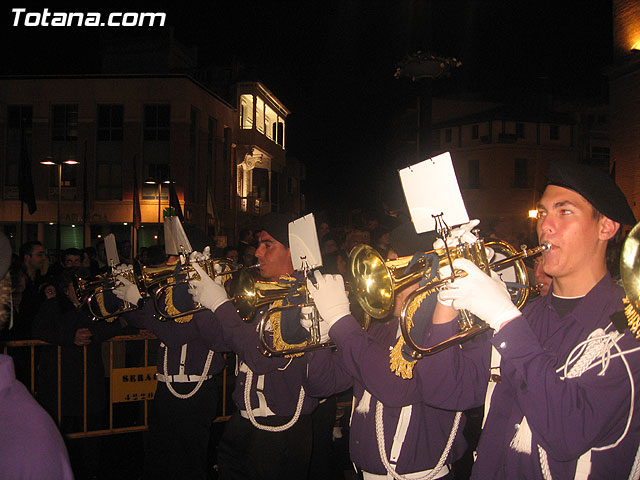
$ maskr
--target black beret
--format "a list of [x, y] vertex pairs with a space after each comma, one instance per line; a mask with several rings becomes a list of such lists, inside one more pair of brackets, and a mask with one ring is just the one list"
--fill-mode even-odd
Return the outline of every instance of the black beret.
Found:
[[12, 253], [11, 247], [9, 241], [6, 236], [2, 233], [0, 233], [0, 279], [4, 278], [5, 275], [9, 269], [11, 263]]
[[401, 257], [412, 255], [418, 252], [432, 251], [434, 242], [437, 237], [434, 231], [425, 232], [417, 235], [414, 224], [410, 221], [400, 225], [390, 232], [390, 236], [391, 248]]
[[636, 225], [636, 220], [624, 194], [609, 175], [601, 169], [588, 165], [565, 161], [556, 161], [549, 164], [547, 185], [555, 185], [575, 191], [585, 198], [593, 207], [603, 215], [616, 222], [626, 225]]
[[268, 213], [259, 219], [260, 224], [259, 231], [265, 231], [275, 239], [281, 243], [287, 248], [289, 247], [288, 225], [291, 221], [288, 215], [280, 213]]

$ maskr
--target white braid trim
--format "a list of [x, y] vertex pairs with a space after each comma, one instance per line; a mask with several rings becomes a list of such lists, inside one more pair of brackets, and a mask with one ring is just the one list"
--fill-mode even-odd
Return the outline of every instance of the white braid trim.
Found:
[[629, 480], [636, 480], [640, 479], [640, 446], [639, 446], [631, 471], [629, 478]]
[[360, 400], [355, 410], [358, 413], [362, 414], [366, 414], [370, 412], [371, 394], [366, 390], [364, 390], [363, 395]]
[[[171, 382], [167, 381], [165, 383], [169, 391], [176, 397], [180, 399], [187, 399], [195, 395], [202, 385], [206, 377], [206, 373], [209, 371], [210, 365], [215, 351], [209, 350], [207, 358], [204, 367], [203, 371], [196, 385], [192, 391], [186, 394], [180, 394], [172, 387]], [[167, 362], [168, 352], [168, 346], [165, 345], [164, 359], [163, 366], [163, 375], [168, 378]]]
[[[586, 340], [578, 344], [570, 353], [563, 367], [558, 369], [557, 373], [563, 372], [562, 379], [579, 377], [585, 372], [599, 365], [601, 369], [597, 376], [604, 376], [612, 358], [620, 357], [626, 368], [629, 377], [631, 393], [630, 398], [630, 408], [625, 429], [619, 438], [612, 444], [601, 447], [595, 447], [584, 453], [578, 460], [574, 480], [587, 480], [591, 470], [591, 452], [615, 448], [626, 436], [629, 430], [633, 416], [633, 409], [635, 401], [635, 387], [630, 367], [625, 357], [626, 353], [636, 352], [637, 348], [624, 353], [616, 343], [624, 335], [616, 331], [606, 332], [611, 326], [609, 323], [606, 330], [601, 328], [595, 329]], [[514, 450], [530, 454], [532, 434], [526, 418], [524, 417], [510, 445]], [[541, 446], [537, 445], [542, 473], [545, 480], [553, 480], [549, 467], [547, 453]], [[640, 446], [628, 479], [633, 480], [638, 480], [640, 476]], [[610, 354], [613, 347], [619, 352], [614, 355]], [[530, 447], [527, 452], [527, 441]]]
[[524, 453], [530, 456], [532, 449], [532, 433], [527, 420], [524, 416], [521, 421], [513, 438], [510, 443], [510, 448], [520, 453]]
[[[397, 473], [390, 463], [387, 457], [384, 436], [383, 411], [383, 404], [376, 400], [376, 411], [375, 422], [377, 442], [380, 458], [388, 473], [396, 480], [408, 480], [408, 478]], [[432, 480], [440, 471], [444, 465], [451, 449], [454, 440], [458, 430], [462, 412], [456, 412], [452, 428], [444, 450], [439, 460], [432, 470], [426, 475], [413, 480]]]
[[302, 410], [305, 396], [305, 392], [303, 386], [301, 386], [298, 401], [294, 415], [290, 421], [283, 425], [279, 426], [270, 426], [259, 424], [255, 418], [250, 400], [250, 392], [253, 375], [253, 371], [247, 367], [245, 382], [244, 397], [246, 411], [249, 419], [253, 426], [261, 430], [271, 432], [282, 432], [292, 427], [298, 420]]

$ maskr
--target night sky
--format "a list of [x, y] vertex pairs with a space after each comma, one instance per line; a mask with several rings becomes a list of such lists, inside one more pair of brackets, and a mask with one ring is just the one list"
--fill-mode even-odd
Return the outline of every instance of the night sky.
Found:
[[[329, 2], [246, 0], [223, 1], [191, 2], [125, 2], [127, 11], [164, 11], [177, 39], [189, 46], [198, 46], [199, 64], [229, 65], [233, 60], [241, 63], [243, 80], [260, 80], [292, 111], [287, 124], [287, 152], [307, 165], [306, 195], [310, 211], [328, 207], [340, 199], [353, 208], [371, 205], [390, 192], [380, 192], [375, 176], [391, 175], [382, 167], [390, 162], [385, 149], [393, 114], [416, 100], [410, 80], [393, 78], [396, 66], [407, 54], [420, 50], [460, 59], [463, 63], [448, 79], [436, 80], [435, 93], [482, 92], [490, 98], [516, 100], [524, 92], [543, 91], [547, 93], [589, 95], [603, 92], [602, 68], [611, 62], [611, 2], [599, 0], [557, 1], [378, 1], [348, 0]], [[0, 73], [72, 73], [97, 71], [100, 28], [13, 28], [12, 5], [5, 7], [0, 38], [6, 50], [0, 63]], [[26, 1], [28, 11], [72, 11], [71, 5]], [[103, 1], [101, 8], [84, 3], [76, 5], [78, 11], [121, 11], [123, 4]], [[386, 189], [398, 189], [397, 178], [391, 178]], [[118, 29], [110, 28], [108, 34], [119, 34]]]

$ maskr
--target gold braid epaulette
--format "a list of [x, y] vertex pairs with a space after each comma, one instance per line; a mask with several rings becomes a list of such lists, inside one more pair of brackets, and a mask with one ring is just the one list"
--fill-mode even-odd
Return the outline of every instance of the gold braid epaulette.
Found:
[[[291, 348], [301, 347], [307, 345], [308, 341], [297, 344], [289, 344], [283, 340], [281, 329], [281, 312], [278, 312], [270, 316], [270, 320], [273, 336], [273, 344], [275, 349], [280, 350]], [[287, 275], [279, 277], [281, 281], [295, 281], [295, 278]], [[283, 300], [276, 300], [271, 305], [271, 307], [278, 307], [283, 305]], [[304, 351], [299, 353], [291, 354], [284, 355], [289, 358], [298, 357], [304, 355]]]
[[[173, 302], [173, 288], [167, 288], [165, 295], [165, 309], [169, 314], [174, 315], [181, 313], [175, 306]], [[177, 323], [186, 323], [190, 322], [193, 317], [193, 313], [188, 315], [182, 316], [173, 320]]]
[[623, 302], [626, 306], [625, 307], [625, 315], [627, 318], [627, 322], [631, 331], [636, 337], [636, 339], [640, 339], [640, 316], [632, 303], [627, 297], [623, 297]]
[[[106, 309], [104, 298], [104, 294], [103, 292], [99, 292], [93, 297], [96, 299], [101, 315], [106, 316], [110, 313]], [[113, 322], [117, 317], [113, 316], [113, 317], [108, 318], [105, 320], [109, 323]]]
[[[417, 361], [418, 360], [412, 360], [410, 361], [405, 358], [402, 352], [405, 342], [404, 338], [401, 334], [396, 344], [390, 353], [390, 370], [398, 376], [404, 379], [409, 379], [413, 378], [413, 369]], [[436, 290], [430, 289], [417, 296], [407, 309], [407, 327], [409, 332], [414, 325], [413, 317], [423, 301], [428, 295], [432, 294]]]

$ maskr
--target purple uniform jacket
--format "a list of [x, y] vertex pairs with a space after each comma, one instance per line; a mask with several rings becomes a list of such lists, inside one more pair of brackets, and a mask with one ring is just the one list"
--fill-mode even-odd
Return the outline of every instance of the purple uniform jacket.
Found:
[[24, 385], [15, 379], [13, 360], [8, 356], [0, 355], [0, 477], [7, 479], [32, 479], [45, 478], [55, 480], [74, 479], [63, 439], [52, 419], [30, 394]]
[[[195, 319], [207, 314], [203, 311], [195, 313], [193, 318], [190, 322], [182, 323], [177, 323], [172, 320], [162, 321], [156, 313], [152, 300], [147, 299], [142, 309], [135, 310], [123, 316], [129, 325], [139, 328], [144, 328], [155, 334], [166, 347], [160, 350], [157, 361], [158, 373], [164, 373], [164, 355], [167, 354], [167, 375], [178, 375], [179, 370], [182, 346], [187, 344], [187, 352], [184, 373], [188, 375], [214, 375], [223, 370], [225, 362], [221, 352], [229, 350], [222, 340], [221, 330], [212, 324], [211, 338], [206, 340], [202, 338], [196, 324]], [[203, 371], [210, 348], [215, 352], [207, 373]]]
[[[333, 384], [336, 391], [342, 391], [352, 383], [356, 407], [366, 390], [372, 395], [368, 413], [352, 412], [350, 436], [350, 453], [352, 461], [364, 471], [384, 475], [387, 471], [380, 458], [375, 426], [376, 399], [384, 404], [383, 417], [385, 450], [389, 459], [402, 407], [411, 406], [410, 420], [396, 465], [396, 471], [401, 474], [430, 470], [437, 464], [443, 452], [454, 423], [455, 411], [432, 408], [423, 402], [419, 379], [403, 379], [395, 375], [389, 368], [389, 349], [397, 342], [398, 320], [394, 319], [386, 323], [373, 322], [366, 333], [352, 315], [341, 319], [332, 326], [330, 335], [337, 345], [337, 350], [328, 358], [315, 359], [310, 363], [310, 367], [325, 371], [325, 384]], [[462, 435], [464, 424], [462, 420], [446, 462], [450, 463], [460, 457], [466, 449], [466, 443]], [[330, 378], [333, 373], [335, 380]]]
[[[307, 355], [293, 358], [267, 357], [262, 354], [255, 321], [249, 323], [242, 321], [234, 305], [230, 302], [226, 302], [213, 313], [208, 310], [194, 319], [205, 342], [213, 342], [218, 334], [216, 330], [221, 329], [223, 341], [253, 373], [250, 395], [251, 406], [254, 410], [260, 406], [262, 399], [275, 416], [291, 416], [295, 413], [301, 386], [305, 386], [306, 393], [301, 414], [310, 414], [317, 405], [318, 399], [310, 397], [314, 392], [309, 391], [307, 384]], [[232, 397], [238, 409], [245, 410], [244, 391], [247, 372], [240, 368]], [[260, 399], [256, 390], [260, 386]]]
[[[607, 446], [617, 441], [623, 433], [629, 417], [631, 397], [630, 377], [622, 358], [612, 358], [603, 375], [602, 364], [574, 378], [561, 379], [556, 370], [564, 365], [572, 349], [598, 328], [605, 329], [610, 323], [610, 315], [623, 309], [623, 290], [607, 275], [579, 302], [572, 312], [561, 319], [551, 304], [551, 293], [532, 302], [524, 309], [523, 314], [501, 328], [491, 341], [501, 354], [501, 381], [494, 390], [489, 413], [480, 440], [477, 459], [471, 477], [477, 479], [497, 478], [502, 479], [524, 478], [543, 479], [536, 445], [541, 446], [547, 453], [551, 476], [560, 479], [574, 479], [578, 457], [592, 448]], [[628, 479], [640, 438], [640, 416], [637, 412], [639, 401], [636, 393], [633, 418], [627, 436], [613, 449], [592, 452], [590, 479]], [[519, 453], [509, 446], [524, 415], [532, 432], [532, 454]], [[635, 388], [640, 384], [640, 351], [625, 355]], [[628, 331], [617, 343], [619, 350], [626, 351], [640, 346]], [[464, 382], [478, 380], [480, 367], [466, 365], [462, 372], [469, 376]], [[442, 386], [456, 391], [459, 376]], [[447, 365], [438, 359], [441, 368], [446, 369]], [[610, 353], [618, 353], [614, 346]]]

